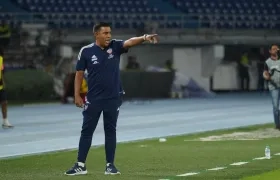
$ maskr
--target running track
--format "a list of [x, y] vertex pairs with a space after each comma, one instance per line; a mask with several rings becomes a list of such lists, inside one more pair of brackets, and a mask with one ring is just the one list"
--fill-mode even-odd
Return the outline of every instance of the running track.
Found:
[[[252, 94], [243, 94], [221, 95], [214, 98], [202, 99], [197, 98], [180, 100], [161, 100], [150, 103], [138, 104], [124, 103], [121, 108], [118, 126], [118, 142], [166, 136], [206, 131], [211, 130], [234, 127], [273, 122], [272, 117], [272, 108], [268, 94], [262, 94], [254, 93]], [[35, 105], [12, 107], [9, 110], [9, 120], [15, 125], [15, 129], [0, 129], [0, 158], [4, 158], [60, 150], [77, 148], [82, 120], [81, 119], [81, 110], [72, 105], [50, 104], [46, 105]], [[104, 143], [102, 116], [93, 139], [93, 145], [100, 145]]]

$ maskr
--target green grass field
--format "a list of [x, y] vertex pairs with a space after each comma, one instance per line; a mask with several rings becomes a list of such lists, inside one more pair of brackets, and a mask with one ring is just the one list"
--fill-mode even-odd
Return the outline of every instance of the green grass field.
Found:
[[264, 174], [257, 175], [250, 177], [243, 178], [242, 180], [279, 180], [280, 174], [280, 169], [278, 170], [273, 171], [266, 173], [262, 173]]
[[[166, 142], [162, 143], [155, 139], [148, 140], [129, 143], [120, 143], [117, 148], [116, 165], [123, 174], [120, 176], [103, 176], [105, 165], [105, 155], [103, 146], [92, 148], [89, 154], [87, 165], [89, 174], [84, 176], [70, 177], [64, 175], [65, 170], [71, 167], [75, 161], [76, 157], [77, 151], [68, 151], [52, 153], [9, 159], [4, 159], [0, 161], [0, 179], [7, 180], [64, 180], [68, 179], [79, 180], [109, 180], [113, 179], [130, 180], [147, 180], [170, 179], [181, 180], [179, 179], [198, 180], [202, 179], [209, 180], [233, 180], [242, 179], [246, 180], [265, 179], [269, 179], [273, 180], [273, 178], [263, 178], [264, 176], [273, 177], [274, 172], [279, 174], [279, 166], [280, 156], [274, 156], [269, 160], [253, 160], [253, 158], [264, 156], [264, 149], [266, 145], [270, 145], [272, 154], [279, 153], [280, 149], [279, 138], [272, 138], [261, 140], [231, 141], [230, 140], [224, 141], [207, 142], [197, 141], [185, 141], [212, 135], [216, 135], [233, 132], [247, 132], [269, 127], [273, 128], [272, 124], [248, 127], [229, 130], [215, 131], [197, 134], [172, 137], [168, 137]], [[200, 174], [186, 177], [178, 177], [177, 175], [190, 172], [200, 172]], [[245, 161], [250, 163], [240, 166], [230, 166], [231, 163]], [[227, 168], [219, 171], [207, 171], [207, 169], [227, 166]], [[256, 177], [249, 177], [257, 175]]]

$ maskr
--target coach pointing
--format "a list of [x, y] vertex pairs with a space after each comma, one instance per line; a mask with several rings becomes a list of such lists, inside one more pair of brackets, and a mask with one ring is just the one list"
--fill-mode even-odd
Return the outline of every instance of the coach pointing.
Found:
[[[79, 145], [78, 156], [77, 161], [71, 169], [64, 173], [67, 175], [78, 175], [87, 174], [86, 164], [86, 160], [92, 141], [92, 137], [98, 123], [102, 111], [103, 114], [105, 137], [105, 143], [106, 161], [105, 174], [121, 174], [114, 164], [116, 145], [116, 131], [117, 121], [121, 104], [121, 99], [120, 97], [123, 93], [123, 91], [120, 79], [120, 69], [119, 71], [120, 56], [124, 53], [128, 52], [128, 49], [134, 46], [141, 44], [146, 41], [154, 44], [157, 43], [157, 35], [155, 34], [131, 38], [125, 41], [121, 40], [111, 39], [111, 29], [109, 23], [99, 23], [94, 26], [93, 31], [95, 39], [94, 43], [82, 47], [79, 53], [76, 67], [75, 86], [75, 102], [76, 106], [83, 108], [83, 122]], [[88, 73], [87, 84], [88, 82], [88, 91], [85, 104], [80, 96], [80, 90], [85, 69]]]

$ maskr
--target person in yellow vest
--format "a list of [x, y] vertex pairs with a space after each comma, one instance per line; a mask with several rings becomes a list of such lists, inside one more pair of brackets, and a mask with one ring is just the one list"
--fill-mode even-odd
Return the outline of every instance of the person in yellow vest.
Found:
[[10, 124], [7, 118], [7, 97], [4, 84], [4, 75], [3, 77], [4, 67], [3, 52], [0, 48], [0, 67], [1, 71], [0, 76], [0, 99], [2, 110], [2, 114], [3, 120], [2, 127], [5, 128], [11, 128], [14, 126]]
[[85, 77], [82, 82], [82, 85], [80, 91], [80, 95], [84, 102], [85, 104], [86, 100], [86, 95], [88, 91], [88, 88], [87, 83]]
[[[73, 96], [74, 87], [73, 83], [74, 85], [75, 74], [73, 73], [69, 73], [71, 74], [68, 74], [65, 80], [64, 85], [64, 93], [62, 97], [62, 103], [68, 103], [67, 97], [72, 96]], [[85, 99], [88, 89], [88, 88], [86, 80], [86, 76], [85, 76], [82, 82], [82, 85], [80, 91], [80, 95], [82, 98], [85, 103]]]

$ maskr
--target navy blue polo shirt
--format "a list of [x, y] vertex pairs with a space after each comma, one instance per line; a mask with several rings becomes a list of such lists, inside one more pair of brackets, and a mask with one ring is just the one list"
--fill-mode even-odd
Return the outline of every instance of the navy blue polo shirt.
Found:
[[112, 39], [109, 46], [103, 49], [93, 43], [83, 47], [81, 49], [78, 56], [78, 60], [76, 66], [76, 71], [83, 71], [87, 70], [88, 74], [87, 79], [88, 88], [87, 99], [90, 102], [94, 100], [98, 100], [116, 98], [120, 96], [123, 91], [121, 83], [119, 66], [120, 62], [120, 55], [129, 51], [123, 47], [124, 40], [118, 40]]

